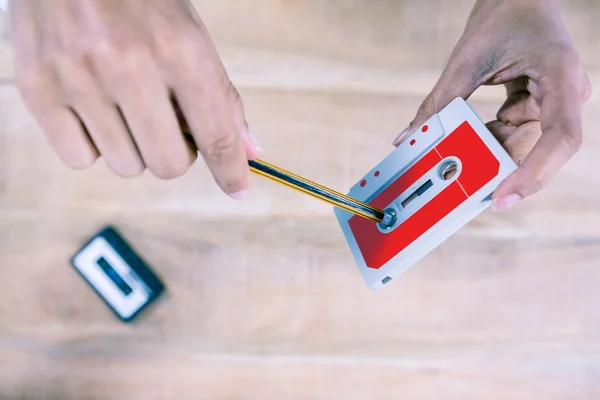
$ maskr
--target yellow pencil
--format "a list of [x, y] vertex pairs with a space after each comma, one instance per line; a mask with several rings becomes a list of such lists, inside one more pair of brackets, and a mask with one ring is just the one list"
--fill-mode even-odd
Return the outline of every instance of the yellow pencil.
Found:
[[304, 193], [338, 207], [375, 222], [381, 222], [384, 218], [384, 212], [365, 203], [311, 181], [261, 160], [249, 160], [250, 169], [255, 173]]
[[[395, 216], [391, 214], [348, 196], [316, 183], [261, 160], [257, 159], [248, 161], [251, 171], [257, 174], [316, 198], [342, 209], [375, 222], [380, 223], [384, 226], [388, 226], [395, 221]], [[189, 129], [182, 127], [183, 132], [191, 143], [195, 143]]]

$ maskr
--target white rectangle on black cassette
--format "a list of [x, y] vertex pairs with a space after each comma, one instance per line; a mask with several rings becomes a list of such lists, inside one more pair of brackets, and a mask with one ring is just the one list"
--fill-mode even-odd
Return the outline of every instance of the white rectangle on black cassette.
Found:
[[73, 258], [73, 265], [99, 293], [121, 318], [125, 320], [129, 318], [148, 302], [151, 296], [151, 291], [135, 272], [115, 250], [103, 236], [97, 236], [82, 251]]

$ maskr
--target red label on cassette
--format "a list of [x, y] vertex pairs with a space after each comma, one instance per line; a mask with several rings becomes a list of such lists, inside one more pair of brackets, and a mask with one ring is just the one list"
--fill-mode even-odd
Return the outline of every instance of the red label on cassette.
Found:
[[427, 172], [447, 157], [457, 157], [462, 162], [462, 170], [460, 176], [408, 218], [392, 232], [382, 233], [372, 221], [354, 215], [348, 223], [368, 268], [379, 269], [441, 220], [498, 175], [500, 168], [500, 162], [469, 123], [465, 121], [405, 172], [368, 203], [374, 207], [383, 209], [396, 199]]

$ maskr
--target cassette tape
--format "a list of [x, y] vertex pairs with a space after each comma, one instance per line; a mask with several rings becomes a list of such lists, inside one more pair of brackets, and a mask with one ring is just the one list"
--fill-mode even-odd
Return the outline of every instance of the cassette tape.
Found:
[[88, 242], [71, 260], [72, 265], [112, 310], [118, 318], [125, 322], [130, 322], [146, 307], [160, 296], [165, 290], [164, 284], [123, 238], [111, 227], [106, 227]]
[[374, 290], [378, 290], [416, 263], [483, 211], [491, 204], [491, 196], [501, 181], [516, 169], [517, 165], [488, 129], [473, 108], [461, 98], [456, 98], [440, 112], [429, 119], [382, 161], [351, 188], [348, 195], [372, 206], [386, 211], [386, 224], [374, 222], [339, 208], [333, 209], [363, 278], [367, 286]]

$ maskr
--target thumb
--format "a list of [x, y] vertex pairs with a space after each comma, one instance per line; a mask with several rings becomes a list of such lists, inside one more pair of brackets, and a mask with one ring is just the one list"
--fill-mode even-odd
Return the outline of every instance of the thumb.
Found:
[[438, 113], [450, 103], [454, 98], [460, 97], [467, 100], [480, 85], [474, 80], [473, 65], [459, 60], [455, 60], [451, 59], [444, 70], [441, 76], [430, 93], [427, 96], [419, 108], [416, 115], [407, 128], [399, 134], [393, 142], [395, 146], [399, 145], [430, 118], [434, 115]]

